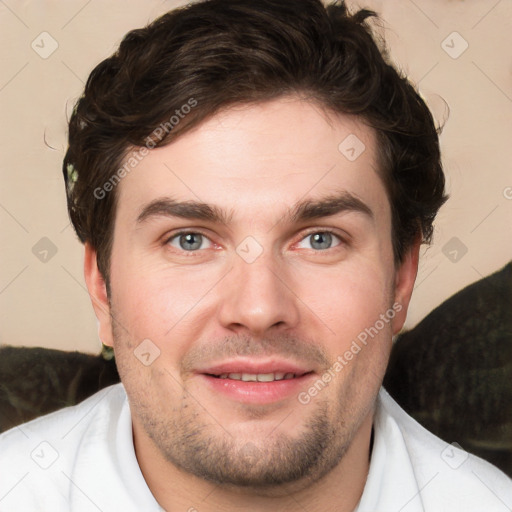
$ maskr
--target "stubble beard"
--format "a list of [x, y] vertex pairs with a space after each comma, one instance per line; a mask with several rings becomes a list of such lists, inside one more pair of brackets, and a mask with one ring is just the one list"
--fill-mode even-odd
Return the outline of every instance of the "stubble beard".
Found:
[[159, 389], [170, 389], [158, 386], [158, 379], [172, 379], [163, 369], [152, 368], [153, 374], [151, 378], [140, 379], [141, 368], [140, 363], [132, 354], [136, 344], [114, 321], [113, 333], [118, 371], [128, 396], [132, 415], [136, 418], [165, 460], [177, 468], [204, 480], [225, 488], [252, 491], [260, 495], [275, 496], [308, 486], [322, 478], [340, 463], [368, 412], [352, 409], [350, 397], [355, 391], [351, 386], [339, 386], [336, 403], [318, 396], [307, 405], [297, 402], [296, 411], [307, 410], [299, 433], [293, 436], [279, 428], [279, 419], [271, 435], [256, 437], [252, 431], [245, 436], [233, 436], [222, 424], [222, 419], [208, 412], [208, 404], [201, 404], [183, 387], [177, 401], [172, 405], [172, 397], [159, 398]]

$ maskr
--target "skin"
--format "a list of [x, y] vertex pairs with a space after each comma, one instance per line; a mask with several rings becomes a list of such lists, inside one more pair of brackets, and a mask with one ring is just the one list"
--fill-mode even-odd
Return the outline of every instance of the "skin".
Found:
[[[85, 246], [85, 277], [97, 317], [103, 343], [114, 347], [120, 375], [132, 409], [134, 445], [140, 468], [153, 495], [166, 510], [265, 510], [352, 511], [361, 497], [369, 466], [371, 430], [376, 397], [385, 372], [393, 337], [403, 326], [417, 271], [419, 242], [409, 249], [400, 265], [393, 261], [390, 206], [377, 166], [375, 132], [356, 118], [335, 114], [293, 96], [261, 104], [238, 106], [224, 110], [169, 145], [153, 150], [120, 184], [111, 260], [111, 296], [109, 301], [92, 246]], [[305, 365], [315, 373], [299, 391], [307, 391], [366, 328], [370, 327], [395, 304], [402, 309], [304, 406], [295, 393], [270, 404], [247, 404], [213, 391], [194, 370], [239, 354], [252, 361], [279, 357]], [[367, 205], [373, 216], [350, 210], [297, 224], [287, 221], [286, 213], [299, 201], [327, 197], [335, 191], [349, 193]], [[166, 196], [178, 201], [199, 201], [223, 208], [231, 217], [224, 223], [159, 215], [136, 222], [145, 204]], [[337, 148], [349, 134], [355, 134], [367, 148], [355, 161], [349, 161]], [[199, 249], [185, 251], [174, 234], [179, 228], [206, 235]], [[161, 352], [147, 367], [133, 353], [144, 338]], [[250, 235], [263, 251], [249, 264], [235, 250]], [[323, 250], [311, 236], [331, 229], [335, 235]]]

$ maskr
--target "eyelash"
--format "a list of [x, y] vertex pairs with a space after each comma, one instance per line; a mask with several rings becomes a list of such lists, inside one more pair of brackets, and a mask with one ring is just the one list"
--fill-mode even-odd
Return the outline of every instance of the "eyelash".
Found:
[[[297, 243], [298, 243], [310, 236], [317, 233], [328, 233], [334, 236], [340, 240], [339, 244], [330, 248], [322, 250], [312, 250], [316, 253], [325, 253], [329, 251], [335, 250], [347, 245], [347, 239], [339, 234], [339, 232], [328, 228], [323, 228], [321, 229], [314, 229], [304, 234]], [[172, 233], [170, 236], [166, 237], [163, 245], [165, 246], [169, 245], [170, 241], [182, 235], [191, 234], [199, 234], [208, 239], [211, 243], [215, 245], [213, 241], [211, 241], [209, 236], [200, 230], [192, 230], [182, 230]], [[187, 257], [191, 257], [198, 256], [196, 255], [206, 249], [199, 250], [191, 251], [179, 250], [181, 254], [185, 253]]]

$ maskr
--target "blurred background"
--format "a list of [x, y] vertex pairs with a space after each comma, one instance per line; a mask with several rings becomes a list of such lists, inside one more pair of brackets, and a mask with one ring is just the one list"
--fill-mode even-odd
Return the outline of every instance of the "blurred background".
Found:
[[[0, 0], [1, 47], [0, 96], [1, 127], [0, 204], [0, 344], [35, 346], [99, 353], [101, 347], [97, 334], [97, 325], [83, 279], [83, 249], [68, 221], [61, 167], [66, 147], [66, 122], [92, 68], [115, 50], [126, 31], [145, 25], [159, 15], [185, 2], [153, 0], [87, 0], [59, 2], [47, 0]], [[422, 251], [420, 269], [406, 327], [410, 329], [452, 294], [504, 266], [512, 257], [512, 73], [512, 2], [505, 0], [369, 0], [348, 5], [370, 7], [381, 15], [383, 22], [380, 31], [389, 48], [392, 59], [415, 84], [430, 106], [439, 124], [445, 124], [441, 140], [449, 199], [437, 218], [434, 245]]]

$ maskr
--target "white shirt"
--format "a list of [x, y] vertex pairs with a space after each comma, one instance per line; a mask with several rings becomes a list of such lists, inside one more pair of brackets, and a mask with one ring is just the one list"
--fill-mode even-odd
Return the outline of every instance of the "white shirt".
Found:
[[[0, 435], [0, 512], [127, 511], [163, 511], [151, 493], [140, 470], [134, 451], [129, 403], [122, 383], [102, 390], [76, 406], [63, 409], [14, 428]], [[374, 422], [374, 442], [368, 478], [356, 512], [439, 512], [443, 511], [486, 512], [504, 512], [512, 508], [512, 481], [496, 468], [480, 459], [442, 441], [424, 429], [401, 409], [385, 390], [380, 390]]]

